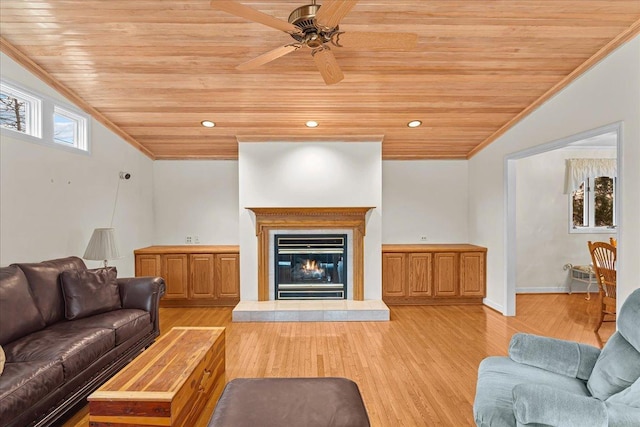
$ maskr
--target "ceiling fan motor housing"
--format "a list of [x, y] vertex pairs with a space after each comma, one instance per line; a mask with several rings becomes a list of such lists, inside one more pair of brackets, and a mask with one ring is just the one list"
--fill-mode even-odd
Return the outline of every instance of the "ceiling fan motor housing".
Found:
[[288, 18], [288, 22], [296, 26], [302, 30], [302, 34], [290, 34], [294, 39], [304, 44], [313, 49], [322, 46], [322, 44], [331, 40], [331, 35], [338, 30], [338, 26], [328, 31], [321, 29], [316, 26], [315, 19], [317, 12], [321, 6], [314, 4], [310, 4], [299, 7], [292, 11]]

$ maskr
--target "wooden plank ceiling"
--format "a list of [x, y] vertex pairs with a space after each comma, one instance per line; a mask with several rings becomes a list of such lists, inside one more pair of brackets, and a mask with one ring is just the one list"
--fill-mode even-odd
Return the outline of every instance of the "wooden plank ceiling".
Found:
[[[293, 42], [288, 34], [211, 8], [208, 0], [97, 0], [23, 1], [1, 0], [0, 19], [3, 51], [35, 71], [55, 86], [66, 88], [84, 107], [154, 159], [208, 158], [213, 159], [237, 159], [237, 138], [249, 140], [352, 140], [368, 135], [383, 135], [383, 159], [468, 158], [572, 79], [640, 30], [640, 0], [360, 0], [340, 24], [341, 31], [417, 32], [419, 45], [410, 52], [333, 49], [346, 78], [334, 86], [325, 86], [307, 49], [301, 49], [252, 71], [237, 71], [235, 66], [277, 47]], [[303, 0], [237, 0], [243, 4], [284, 20], [293, 9], [311, 1]], [[310, 130], [303, 125], [308, 120], [317, 120], [321, 126]], [[412, 130], [405, 125], [416, 118], [424, 124]], [[216, 128], [203, 128], [201, 120], [214, 120]]]

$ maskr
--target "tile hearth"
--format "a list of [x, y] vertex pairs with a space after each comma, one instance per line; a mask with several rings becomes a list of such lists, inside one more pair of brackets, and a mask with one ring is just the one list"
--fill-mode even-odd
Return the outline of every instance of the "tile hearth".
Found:
[[310, 321], [314, 322], [321, 321], [390, 321], [389, 309], [383, 301], [377, 300], [353, 301], [354, 300], [310, 301], [305, 300], [291, 301], [278, 300], [280, 301], [242, 301], [233, 309], [232, 318], [234, 322], [287, 322]]

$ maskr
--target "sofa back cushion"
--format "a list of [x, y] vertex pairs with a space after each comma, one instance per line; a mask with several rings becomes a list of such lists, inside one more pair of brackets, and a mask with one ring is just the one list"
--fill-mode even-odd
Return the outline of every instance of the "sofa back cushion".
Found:
[[119, 287], [116, 280], [117, 272], [115, 267], [111, 267], [92, 270], [69, 270], [62, 272], [61, 277], [62, 287], [65, 303], [65, 317], [69, 320], [73, 320], [121, 308], [121, 301], [119, 293]]
[[615, 332], [607, 342], [596, 362], [590, 377], [588, 381], [587, 386], [592, 395], [598, 399], [605, 400], [617, 393], [627, 388], [640, 378], [640, 354], [619, 332]]
[[622, 306], [617, 321], [617, 325], [619, 333], [640, 353], [640, 326], [640, 288], [634, 291], [625, 301]]
[[41, 315], [31, 294], [25, 273], [15, 266], [6, 267], [0, 268], [0, 345], [6, 344], [45, 327], [46, 325]]
[[59, 276], [64, 271], [68, 270], [87, 269], [83, 260], [77, 257], [68, 257], [36, 263], [24, 263], [16, 264], [24, 273], [27, 279], [36, 304], [46, 324], [50, 325], [64, 319], [65, 315], [64, 300]]

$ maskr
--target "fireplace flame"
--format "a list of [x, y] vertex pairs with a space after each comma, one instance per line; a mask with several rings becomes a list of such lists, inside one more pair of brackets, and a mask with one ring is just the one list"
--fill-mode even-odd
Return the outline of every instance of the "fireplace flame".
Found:
[[320, 268], [316, 260], [307, 259], [305, 263], [301, 266], [305, 272], [311, 272], [320, 273], [320, 274], [324, 273], [324, 269]]

